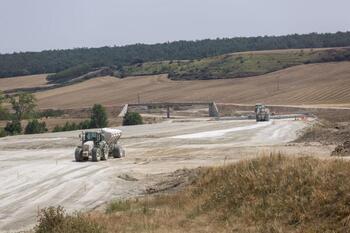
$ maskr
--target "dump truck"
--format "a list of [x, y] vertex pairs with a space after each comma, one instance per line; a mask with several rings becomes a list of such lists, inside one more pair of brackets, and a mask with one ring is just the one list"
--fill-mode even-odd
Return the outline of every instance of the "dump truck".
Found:
[[268, 121], [270, 120], [270, 111], [265, 105], [261, 104], [256, 104], [255, 107], [256, 120], [257, 122]]
[[125, 157], [125, 151], [118, 143], [118, 141], [122, 135], [122, 131], [117, 129], [104, 128], [97, 131], [83, 131], [79, 136], [81, 140], [81, 145], [77, 146], [75, 150], [75, 160], [78, 162], [86, 161], [90, 159], [94, 162], [101, 160], [106, 160], [110, 157], [117, 158]]

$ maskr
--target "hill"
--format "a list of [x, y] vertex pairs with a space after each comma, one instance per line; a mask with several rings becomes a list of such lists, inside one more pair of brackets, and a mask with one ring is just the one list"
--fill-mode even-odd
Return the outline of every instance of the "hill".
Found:
[[22, 89], [33, 88], [46, 87], [48, 86], [47, 79], [47, 75], [43, 74], [39, 75], [21, 76], [16, 77], [6, 78], [1, 78], [0, 81], [0, 90], [3, 91], [7, 91], [24, 88]]
[[168, 73], [171, 79], [178, 80], [196, 80], [234, 78], [239, 78], [260, 75], [284, 69], [293, 66], [304, 64], [331, 62], [350, 60], [350, 48], [336, 48], [332, 49], [309, 49], [275, 50], [256, 52], [258, 51], [239, 53], [234, 53], [218, 56], [194, 60], [189, 60], [154, 62], [142, 63], [130, 66], [125, 66], [122, 74], [128, 76], [143, 75], [150, 75]]
[[102, 66], [112, 66], [118, 68], [122, 66], [136, 64], [142, 62], [172, 60], [185, 60], [198, 59], [230, 53], [236, 52], [260, 50], [303, 48], [317, 48], [350, 46], [350, 32], [339, 32], [320, 34], [314, 33], [302, 35], [272, 36], [227, 38], [211, 40], [185, 41], [150, 45], [142, 44], [138, 44], [119, 47], [83, 48], [64, 50], [53, 50], [38, 52], [30, 52], [7, 54], [0, 55], [0, 77], [7, 77], [48, 73], [56, 73], [67, 69], [79, 73], [76, 69], [82, 69], [89, 71]]
[[257, 102], [263, 102], [269, 104], [299, 105], [303, 104], [310, 105], [350, 105], [350, 62], [338, 62], [336, 63], [306, 64], [292, 67], [275, 72], [263, 75], [238, 79], [205, 80], [175, 81], [168, 79], [166, 75], [119, 78], [109, 76], [92, 79], [71, 85], [41, 92], [36, 93], [41, 108], [72, 108], [89, 107], [95, 103], [113, 106], [137, 101], [137, 95], [140, 94], [141, 101], [145, 102], [154, 101], [216, 101], [222, 103], [239, 103], [254, 104]]

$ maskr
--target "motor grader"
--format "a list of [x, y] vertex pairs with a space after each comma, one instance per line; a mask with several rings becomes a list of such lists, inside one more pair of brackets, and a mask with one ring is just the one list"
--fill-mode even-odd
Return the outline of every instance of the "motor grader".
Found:
[[78, 162], [86, 161], [90, 159], [94, 162], [101, 160], [106, 160], [110, 157], [117, 158], [125, 157], [125, 150], [117, 143], [123, 133], [120, 130], [107, 128], [102, 129], [97, 131], [83, 131], [79, 136], [81, 140], [81, 145], [77, 146], [75, 150], [75, 160]]

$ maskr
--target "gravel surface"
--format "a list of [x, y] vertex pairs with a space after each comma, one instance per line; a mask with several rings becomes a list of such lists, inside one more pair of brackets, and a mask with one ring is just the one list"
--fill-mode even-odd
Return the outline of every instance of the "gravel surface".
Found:
[[306, 126], [307, 122], [290, 120], [274, 120], [269, 123], [257, 123], [253, 121], [220, 121], [191, 119], [179, 121], [169, 121], [157, 124], [125, 127], [119, 127], [124, 132], [120, 143], [126, 149], [127, 157], [122, 159], [112, 159], [95, 163], [91, 162], [77, 163], [73, 160], [74, 147], [79, 144], [79, 131], [33, 135], [28, 135], [0, 138], [0, 232], [28, 229], [35, 223], [38, 209], [52, 205], [62, 205], [69, 211], [103, 208], [105, 203], [115, 198], [127, 198], [145, 194], [146, 190], [162, 181], [171, 173], [180, 169], [189, 169], [206, 166], [217, 166], [273, 151], [280, 151], [290, 153], [308, 154], [319, 146], [302, 147], [286, 145], [297, 137], [297, 133]]

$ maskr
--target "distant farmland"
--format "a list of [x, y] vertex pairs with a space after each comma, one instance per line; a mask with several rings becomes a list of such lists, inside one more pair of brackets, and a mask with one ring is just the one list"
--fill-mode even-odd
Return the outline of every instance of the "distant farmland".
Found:
[[118, 105], [137, 101], [137, 96], [139, 93], [142, 101], [199, 101], [212, 100], [223, 103], [250, 103], [263, 102], [269, 104], [287, 104], [291, 105], [298, 104], [317, 105], [321, 104], [332, 105], [350, 105], [350, 62], [343, 62], [339, 63], [330, 63], [301, 65], [264, 75], [239, 79], [213, 80], [173, 81], [168, 79], [166, 75], [162, 75], [138, 77], [130, 77], [122, 79], [111, 77], [102, 77], [88, 80], [77, 84], [37, 93], [36, 95], [39, 101], [39, 106], [43, 108], [71, 108], [88, 107], [95, 103], [100, 103], [106, 105]]

